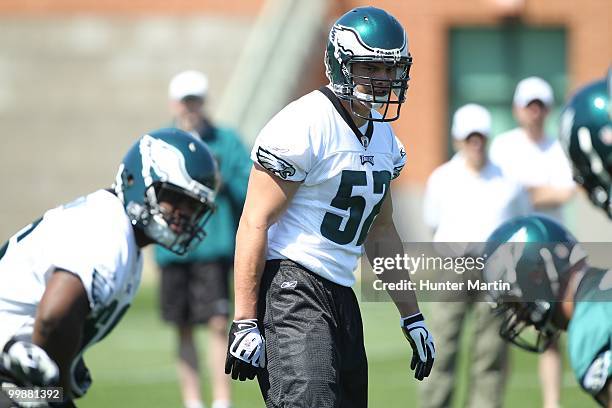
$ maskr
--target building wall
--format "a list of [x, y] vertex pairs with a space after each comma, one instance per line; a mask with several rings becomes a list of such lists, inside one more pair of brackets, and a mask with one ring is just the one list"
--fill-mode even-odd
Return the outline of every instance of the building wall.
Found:
[[71, 14], [80, 13], [125, 15], [142, 14], [184, 15], [194, 13], [207, 13], [217, 15], [244, 16], [252, 16], [258, 13], [265, 0], [236, 0], [230, 1], [208, 0], [106, 0], [102, 1], [98, 0], [1, 0], [0, 5], [0, 14], [11, 15], [31, 15], [48, 16], [54, 14]]
[[170, 121], [167, 98], [167, 88], [170, 78], [180, 70], [199, 69], [209, 74], [210, 88], [207, 110], [213, 111], [223, 92], [229, 72], [234, 68], [253, 22], [253, 17], [198, 14], [186, 16], [138, 16], [73, 14], [69, 15], [53, 13], [44, 17], [29, 15], [0, 15], [0, 181], [3, 199], [0, 204], [0, 242], [50, 208], [97, 189], [111, 186], [121, 158], [137, 137], [152, 129], [167, 126]]

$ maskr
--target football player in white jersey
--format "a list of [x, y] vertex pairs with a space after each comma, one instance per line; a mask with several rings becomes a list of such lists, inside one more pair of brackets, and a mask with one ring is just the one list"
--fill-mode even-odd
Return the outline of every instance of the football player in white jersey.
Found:
[[[326, 70], [330, 84], [306, 95], [281, 110], [261, 131], [252, 150], [253, 164], [246, 201], [237, 236], [235, 263], [235, 318], [230, 331], [226, 370], [235, 379], [253, 379], [256, 375], [267, 407], [356, 408], [367, 406], [367, 363], [363, 341], [363, 329], [357, 300], [351, 288], [355, 281], [353, 274], [363, 247], [370, 261], [375, 257], [393, 257], [404, 250], [392, 219], [391, 180], [397, 177], [405, 163], [405, 150], [387, 122], [397, 119], [406, 94], [412, 60], [404, 29], [394, 17], [381, 9], [365, 7], [351, 10], [339, 19], [331, 29], [325, 58]], [[401, 327], [413, 350], [411, 367], [419, 381], [429, 375], [435, 355], [433, 340], [426, 327], [413, 291], [391, 295], [401, 314]], [[383, 272], [381, 280], [399, 280], [400, 271]]]
[[[72, 399], [82, 396], [92, 383], [83, 360], [84, 351], [109, 333], [127, 310], [139, 285], [142, 267], [141, 248], [155, 242], [181, 255], [204, 238], [203, 226], [213, 210], [217, 184], [217, 166], [207, 147], [201, 141], [178, 129], [161, 129], [142, 136], [129, 150], [119, 168], [113, 189], [96, 191], [65, 205], [49, 210], [39, 219], [16, 233], [0, 250], [0, 382], [13, 384], [19, 387], [63, 386], [64, 402], [52, 406], [73, 406]], [[8, 392], [0, 396], [0, 406], [12, 406], [7, 399]]]

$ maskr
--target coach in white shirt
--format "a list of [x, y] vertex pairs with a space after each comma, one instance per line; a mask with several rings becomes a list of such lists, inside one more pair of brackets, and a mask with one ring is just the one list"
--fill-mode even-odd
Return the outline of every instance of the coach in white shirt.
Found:
[[529, 191], [532, 204], [536, 211], [552, 217], [562, 223], [562, 205], [572, 197], [575, 189], [570, 165], [557, 139], [545, 133], [544, 124], [554, 101], [552, 88], [546, 81], [538, 77], [531, 77], [520, 80], [515, 91], [513, 101], [513, 113], [520, 126], [499, 135], [491, 143], [490, 154], [491, 160], [499, 165], [506, 174], [516, 179]]
[[425, 197], [424, 212], [426, 224], [435, 230], [434, 241], [441, 242], [485, 242], [492, 231], [508, 219], [518, 215], [524, 215], [530, 211], [529, 201], [525, 190], [516, 182], [504, 176], [501, 168], [488, 160], [486, 149], [487, 140], [490, 134], [491, 120], [489, 112], [482, 106], [474, 104], [468, 104], [457, 110], [453, 117], [452, 134], [457, 152], [452, 159], [435, 170], [428, 180]]
[[[486, 145], [491, 129], [491, 118], [489, 112], [481, 105], [469, 104], [458, 109], [454, 114], [451, 132], [457, 152], [452, 159], [435, 170], [428, 180], [425, 197], [424, 210], [425, 221], [434, 231], [434, 242], [484, 242], [495, 228], [512, 217], [527, 214], [530, 210], [529, 199], [526, 192], [517, 182], [505, 177], [501, 169], [487, 159]], [[459, 341], [464, 319], [469, 309], [475, 314], [474, 337], [470, 374], [469, 407], [502, 407], [505, 378], [507, 346], [498, 334], [500, 320], [491, 313], [490, 305], [467, 295], [459, 301], [451, 303], [435, 303], [430, 306], [435, 309], [429, 316], [432, 331], [437, 341], [437, 369], [432, 371], [429, 382], [423, 384], [421, 408], [446, 407], [451, 405], [459, 346]]]

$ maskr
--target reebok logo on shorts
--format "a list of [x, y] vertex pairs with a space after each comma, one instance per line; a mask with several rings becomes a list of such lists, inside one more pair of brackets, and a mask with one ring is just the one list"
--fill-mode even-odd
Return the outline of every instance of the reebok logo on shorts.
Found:
[[281, 284], [281, 288], [284, 289], [294, 289], [297, 285], [298, 282], [296, 281], [286, 281]]

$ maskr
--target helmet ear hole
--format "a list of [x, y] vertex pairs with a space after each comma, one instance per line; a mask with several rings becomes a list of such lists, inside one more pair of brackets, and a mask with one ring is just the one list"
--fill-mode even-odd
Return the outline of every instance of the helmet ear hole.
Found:
[[135, 181], [133, 175], [129, 174], [128, 174], [126, 178], [126, 181], [128, 186], [132, 186], [133, 185]]

